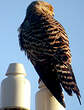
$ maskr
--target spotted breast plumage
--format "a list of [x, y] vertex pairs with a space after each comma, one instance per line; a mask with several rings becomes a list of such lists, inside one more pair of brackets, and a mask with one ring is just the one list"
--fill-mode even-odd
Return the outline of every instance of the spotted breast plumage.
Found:
[[77, 96], [80, 103], [81, 105], [80, 96], [80, 92], [77, 85], [72, 69], [71, 64], [71, 55], [69, 46], [69, 42], [68, 37], [63, 27], [58, 21], [54, 19], [53, 14], [54, 16], [53, 7], [49, 3], [42, 1], [34, 1], [28, 6], [25, 19], [24, 20], [19, 29], [19, 42], [21, 49], [25, 51], [25, 53], [32, 63], [40, 78], [44, 83], [57, 100], [65, 107], [64, 97], [62, 91], [62, 86], [66, 92], [71, 96], [73, 91]]

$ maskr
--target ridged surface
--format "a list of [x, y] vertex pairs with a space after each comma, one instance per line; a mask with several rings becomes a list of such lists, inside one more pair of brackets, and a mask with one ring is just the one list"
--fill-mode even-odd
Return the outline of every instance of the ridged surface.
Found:
[[27, 56], [31, 61], [40, 77], [47, 87], [60, 103], [65, 107], [64, 98], [62, 92], [62, 87], [64, 88], [67, 93], [71, 96], [72, 96], [72, 91], [76, 94], [78, 98], [80, 103], [80, 93], [78, 88], [76, 82], [72, 69], [71, 64], [71, 55], [69, 45], [69, 41], [65, 31], [63, 27], [58, 21], [54, 19], [51, 15], [42, 13], [40, 15], [36, 12], [33, 12], [31, 16], [30, 17], [26, 16], [26, 17], [20, 28], [19, 42], [20, 44], [21, 49], [24, 50], [27, 55]]

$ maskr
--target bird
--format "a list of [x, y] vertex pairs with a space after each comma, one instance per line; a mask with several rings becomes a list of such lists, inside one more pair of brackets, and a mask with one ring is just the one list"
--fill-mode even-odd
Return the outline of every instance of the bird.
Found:
[[66, 106], [64, 99], [63, 90], [65, 90], [68, 95], [71, 96], [75, 93], [78, 99], [80, 104], [81, 104], [81, 102], [80, 97], [81, 99], [80, 91], [77, 85], [77, 84], [73, 71], [71, 64], [72, 60], [72, 57], [69, 45], [69, 41], [68, 36], [65, 31], [64, 27], [54, 18], [54, 14], [55, 15], [53, 6], [47, 2], [43, 1], [32, 1], [28, 6], [26, 11], [26, 15], [23, 22], [22, 23], [19, 28], [19, 36], [18, 34], [20, 49], [25, 52], [25, 54], [29, 60], [30, 60], [34, 67], [39, 77], [43, 82], [49, 90], [58, 101], [63, 107], [67, 107]]

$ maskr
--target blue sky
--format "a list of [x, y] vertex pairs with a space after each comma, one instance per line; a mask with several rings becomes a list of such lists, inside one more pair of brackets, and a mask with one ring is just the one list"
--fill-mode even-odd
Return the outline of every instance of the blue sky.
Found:
[[[5, 74], [10, 63], [18, 62], [24, 64], [26, 71], [28, 74], [27, 78], [30, 80], [31, 84], [31, 110], [35, 110], [35, 95], [38, 90], [38, 76], [35, 71], [31, 63], [27, 59], [23, 52], [21, 52], [19, 47], [18, 40], [18, 34], [17, 30], [20, 25], [24, 19], [27, 6], [34, 0], [1, 0], [0, 3], [0, 44], [0, 83], [4, 77], [5, 79]], [[80, 88], [82, 105], [80, 106], [78, 101], [75, 95], [73, 97], [69, 97], [64, 91], [65, 97], [65, 101], [67, 106], [66, 110], [83, 110], [84, 108], [84, 69], [83, 71], [84, 65], [84, 0], [45, 0], [52, 4], [54, 6], [55, 18], [56, 19], [63, 25], [67, 33], [69, 38], [71, 51], [72, 55], [72, 65], [73, 69], [79, 88]]]

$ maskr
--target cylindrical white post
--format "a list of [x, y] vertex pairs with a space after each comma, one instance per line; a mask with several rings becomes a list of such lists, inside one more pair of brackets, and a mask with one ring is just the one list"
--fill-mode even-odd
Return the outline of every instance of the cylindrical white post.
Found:
[[46, 87], [42, 81], [40, 81], [39, 86], [40, 90], [36, 93], [36, 110], [65, 110], [65, 109], [55, 98]]
[[15, 63], [11, 63], [13, 64], [10, 64], [6, 74], [7, 76], [8, 77], [4, 79], [1, 84], [1, 99], [0, 97], [1, 101], [1, 110], [6, 110], [4, 109], [8, 110], [12, 110], [10, 109], [13, 108], [13, 110], [30, 110], [30, 82], [25, 78], [26, 74], [24, 67], [22, 64]]

